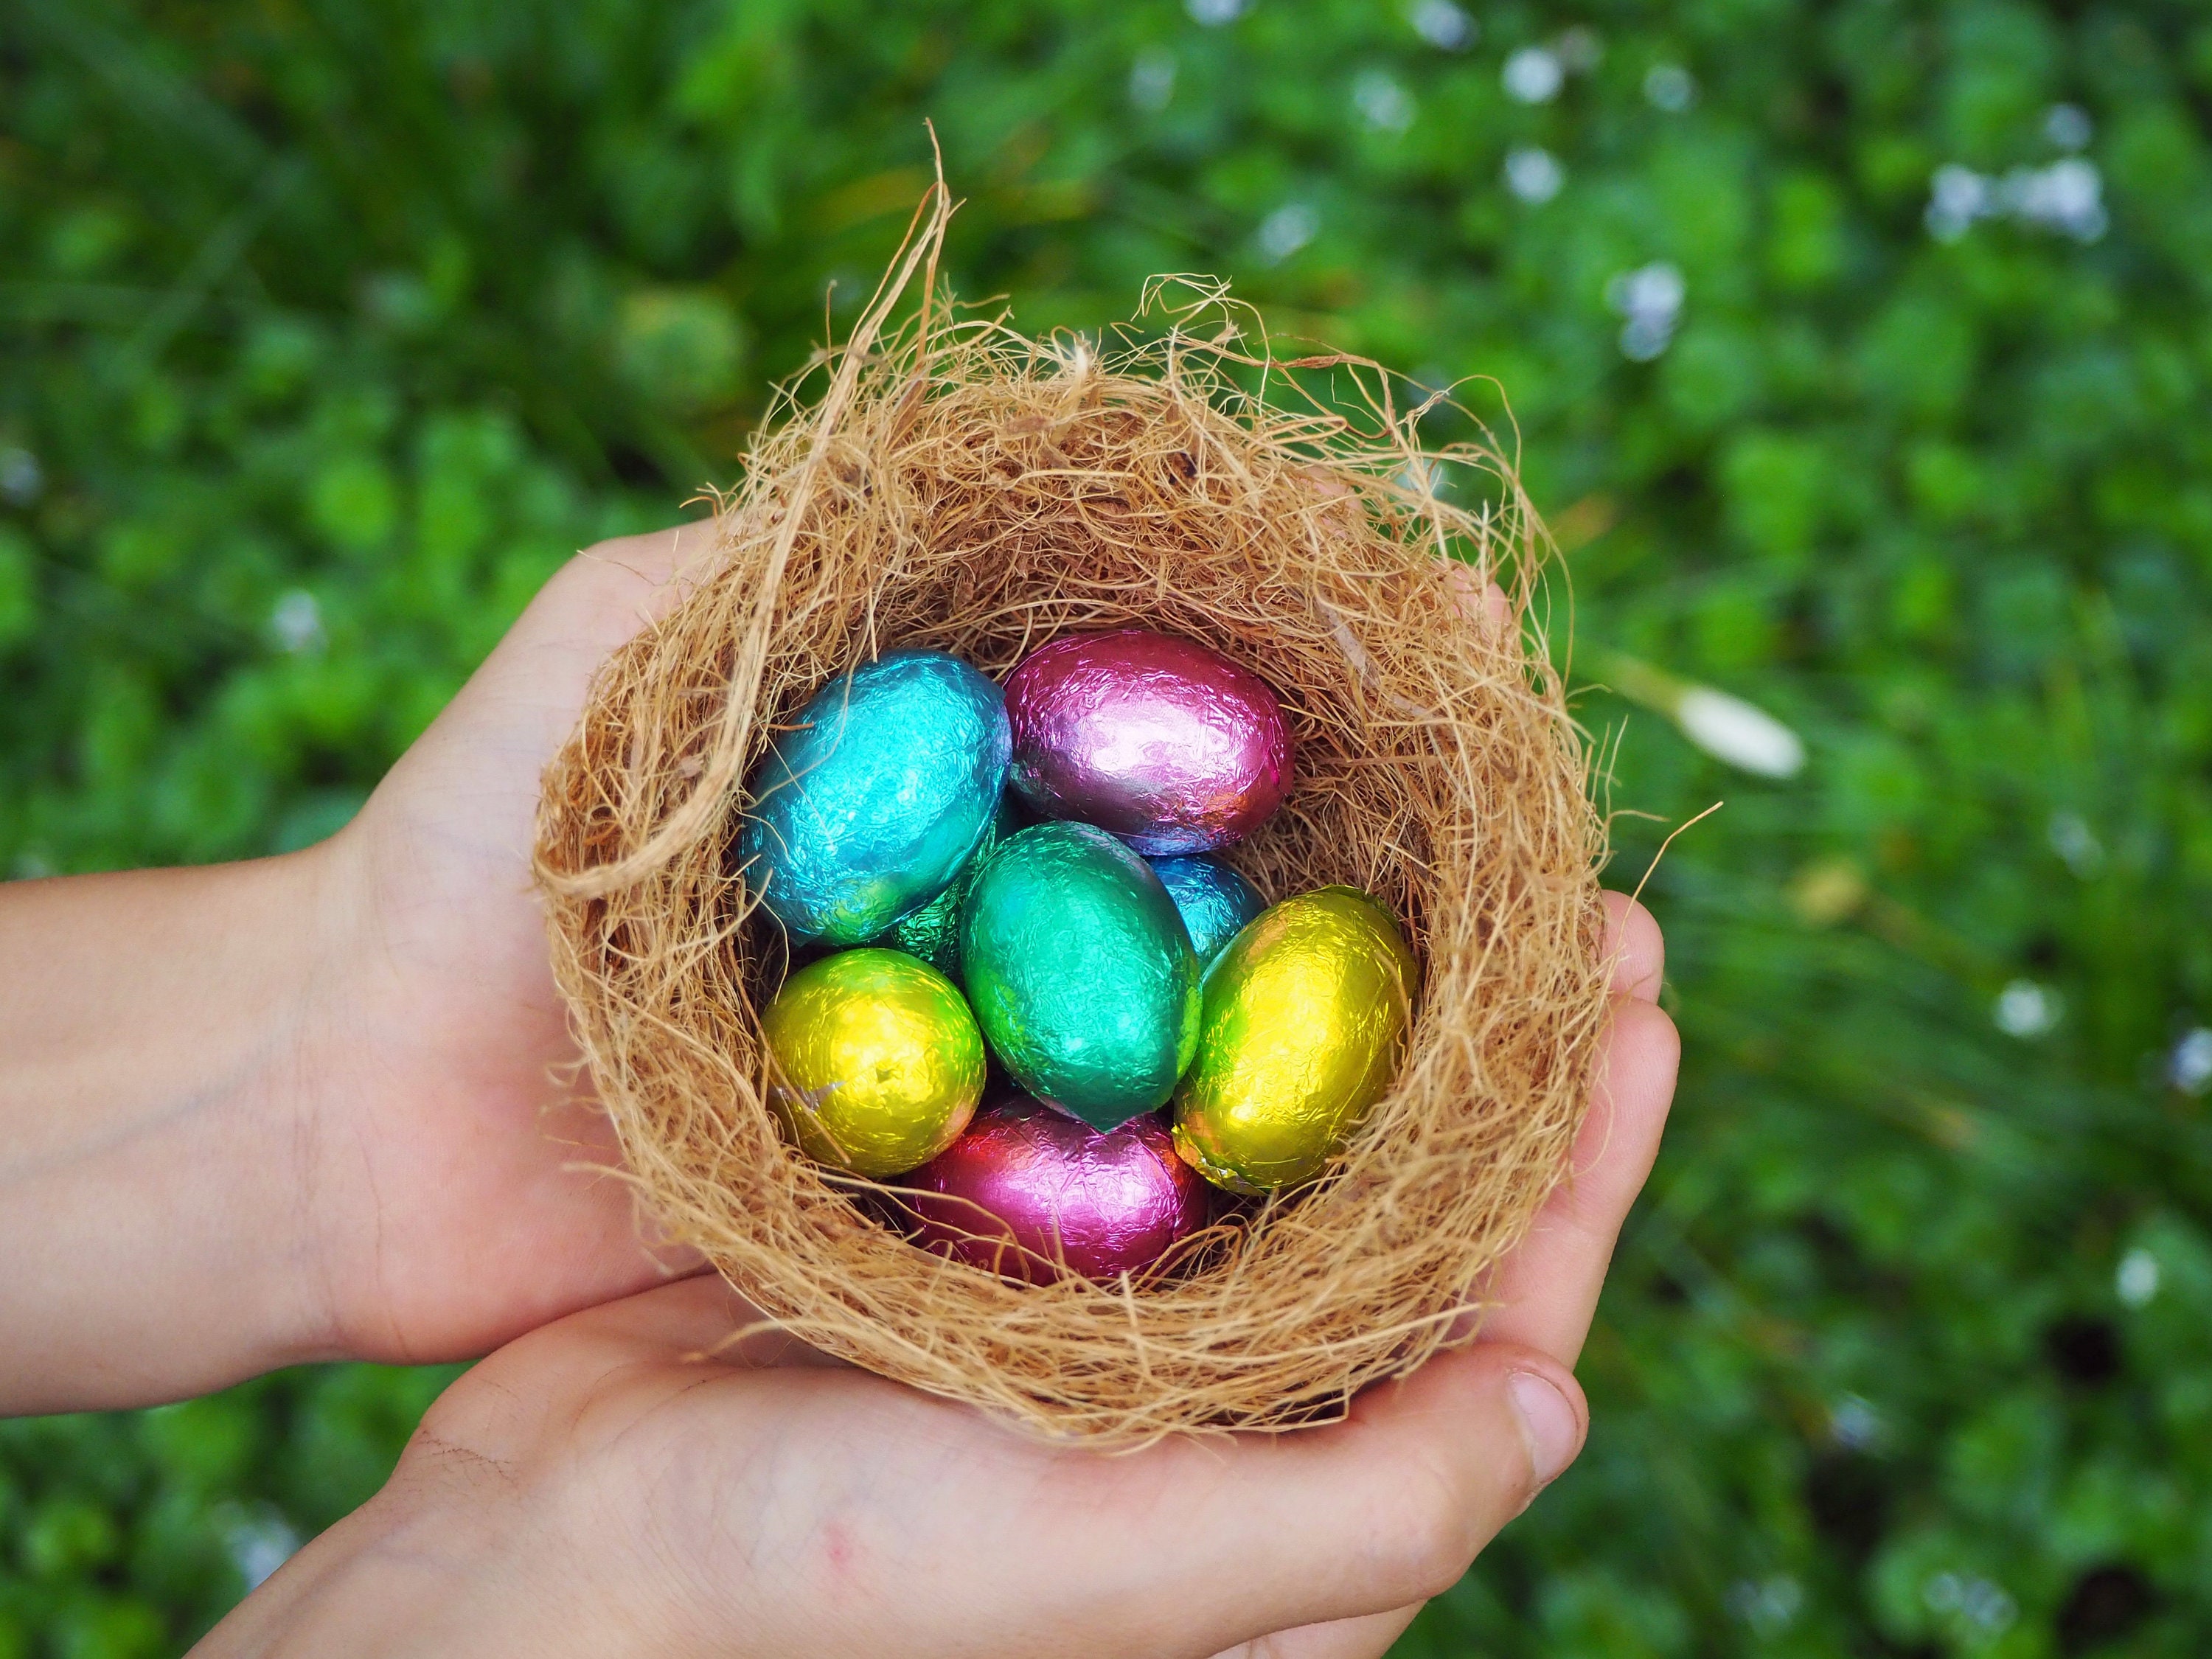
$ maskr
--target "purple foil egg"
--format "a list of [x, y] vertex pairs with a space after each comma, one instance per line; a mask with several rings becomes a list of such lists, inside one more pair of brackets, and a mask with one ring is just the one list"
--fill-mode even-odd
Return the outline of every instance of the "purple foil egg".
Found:
[[906, 1180], [916, 1189], [907, 1200], [921, 1221], [915, 1240], [924, 1247], [1010, 1278], [1042, 1285], [1058, 1278], [1054, 1262], [1093, 1280], [1110, 1281], [1123, 1272], [1135, 1273], [1158, 1259], [1176, 1240], [1206, 1223], [1210, 1202], [1208, 1185], [1175, 1152], [1170, 1133], [1159, 1119], [1146, 1115], [1104, 1133], [1017, 1093], [986, 1107], [954, 1145]]
[[1031, 811], [1048, 818], [1079, 820], [1109, 830], [1148, 856], [1200, 853], [1241, 840], [1274, 811], [1291, 787], [1294, 743], [1279, 702], [1264, 682], [1226, 657], [1194, 641], [1143, 629], [1064, 636], [1025, 658], [1004, 686], [1013, 742], [1009, 781]]

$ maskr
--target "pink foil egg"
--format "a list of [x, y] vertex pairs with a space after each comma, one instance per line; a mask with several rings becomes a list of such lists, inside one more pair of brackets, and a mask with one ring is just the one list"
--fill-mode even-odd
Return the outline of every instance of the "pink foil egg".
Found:
[[1158, 1259], [1175, 1241], [1208, 1220], [1208, 1185], [1177, 1156], [1165, 1125], [1147, 1115], [1104, 1133], [1019, 1094], [1009, 1094], [979, 1112], [958, 1141], [906, 1180], [919, 1190], [905, 1197], [921, 1221], [915, 1243], [1003, 1276], [1042, 1285], [1056, 1279], [1055, 1261], [1092, 1280], [1110, 1281], [1123, 1272], [1134, 1273]]
[[1079, 820], [1109, 830], [1146, 855], [1186, 854], [1219, 848], [1248, 836], [1279, 806], [1291, 782], [1295, 745], [1276, 696], [1259, 678], [1228, 658], [1197, 642], [1141, 629], [1066, 636], [1039, 648], [1021, 663], [1005, 686], [1014, 757], [1008, 780], [1031, 811], [1044, 817]]

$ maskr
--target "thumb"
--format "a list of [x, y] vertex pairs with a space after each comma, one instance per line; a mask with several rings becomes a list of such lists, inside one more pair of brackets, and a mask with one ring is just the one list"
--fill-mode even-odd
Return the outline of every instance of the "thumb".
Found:
[[1213, 1659], [1383, 1659], [1421, 1609], [1418, 1604], [1385, 1613], [1318, 1625], [1310, 1625], [1254, 1639], [1215, 1656]]
[[[1315, 1656], [1366, 1652], [1382, 1622], [1370, 1617], [1409, 1607], [1454, 1584], [1488, 1540], [1575, 1458], [1587, 1433], [1587, 1403], [1571, 1372], [1540, 1351], [1498, 1342], [1439, 1355], [1407, 1379], [1363, 1394], [1345, 1423], [1238, 1446], [1237, 1478], [1221, 1494], [1242, 1516], [1209, 1535], [1223, 1542], [1248, 1528], [1265, 1530], [1242, 1556], [1270, 1563], [1264, 1589], [1232, 1614], [1241, 1628], [1223, 1631], [1216, 1650], [1270, 1638], [1248, 1651]], [[1361, 1621], [1326, 1637], [1300, 1626]]]

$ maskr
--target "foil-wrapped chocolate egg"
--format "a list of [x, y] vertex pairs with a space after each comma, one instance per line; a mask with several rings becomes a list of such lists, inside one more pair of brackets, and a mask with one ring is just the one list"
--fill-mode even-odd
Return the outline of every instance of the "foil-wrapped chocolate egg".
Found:
[[763, 1033], [772, 1060], [770, 1100], [801, 1149], [820, 1162], [873, 1178], [901, 1174], [928, 1161], [951, 1145], [973, 1116], [985, 1083], [987, 1063], [981, 1034], [959, 993], [944, 975], [913, 957], [890, 950], [860, 949], [830, 955], [792, 973], [762, 1016]]
[[918, 1191], [908, 1201], [921, 1221], [916, 1243], [1006, 1277], [1041, 1284], [1053, 1281], [1063, 1268], [1097, 1281], [1138, 1272], [1207, 1219], [1211, 1203], [1208, 1186], [1176, 1155], [1166, 1128], [1156, 1115], [1144, 1115], [1104, 1133], [1018, 1095], [987, 1105], [958, 1140], [911, 1179]]
[[937, 896], [974, 853], [999, 803], [1009, 752], [1009, 732], [1000, 689], [975, 669], [941, 652], [898, 649], [825, 685], [776, 739], [750, 781], [752, 800], [739, 843], [749, 881], [765, 907], [800, 945], [856, 945]]
[[926, 961], [957, 983], [964, 982], [960, 963], [960, 919], [965, 899], [983, 863], [998, 843], [1016, 833], [1024, 822], [1009, 794], [1003, 799], [975, 853], [937, 897], [898, 921], [873, 944], [904, 951]]
[[1417, 965], [1395, 920], [1371, 897], [1348, 887], [1329, 887], [1287, 899], [1267, 909], [1233, 939], [1206, 976], [1199, 1053], [1176, 1094], [1174, 1138], [1178, 1152], [1210, 1181], [1232, 1192], [1252, 1195], [1305, 1179], [1317, 1171], [1391, 1083], [1403, 1049], [1418, 975]]
[[979, 872], [962, 915], [962, 960], [966, 988], [982, 1031], [1007, 1071], [1029, 1092], [1105, 1131], [1164, 1104], [1193, 1055], [1200, 1009], [1198, 969], [1185, 927], [1164, 887], [1144, 860], [1105, 831], [1085, 823], [1049, 823], [1024, 830], [998, 847]]
[[1201, 975], [1239, 931], [1264, 910], [1265, 901], [1255, 887], [1234, 869], [1215, 859], [1202, 854], [1148, 859], [1184, 921]]
[[1105, 828], [1149, 855], [1203, 852], [1237, 841], [1255, 830], [1279, 805], [1292, 781], [1293, 738], [1280, 705], [1268, 687], [1244, 668], [1196, 641], [1142, 629], [1064, 636], [1031, 653], [1008, 679], [1006, 690], [1014, 756], [1009, 781], [1031, 811], [1042, 817], [1079, 820]]

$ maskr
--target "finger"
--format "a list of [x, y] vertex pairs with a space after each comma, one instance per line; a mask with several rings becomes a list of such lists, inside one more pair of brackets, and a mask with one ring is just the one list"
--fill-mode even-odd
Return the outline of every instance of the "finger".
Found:
[[527, 1457], [548, 1435], [548, 1413], [564, 1395], [545, 1386], [548, 1377], [599, 1376], [606, 1380], [653, 1373], [684, 1374], [684, 1380], [795, 1367], [850, 1368], [778, 1329], [716, 1273], [702, 1272], [556, 1319], [503, 1345], [472, 1370], [465, 1382], [441, 1396], [422, 1419], [417, 1439], [434, 1447], [466, 1446], [479, 1457], [510, 1463]]
[[[1587, 1413], [1573, 1376], [1545, 1356], [1495, 1343], [1447, 1354], [1406, 1380], [1363, 1395], [1346, 1422], [1288, 1435], [1176, 1440], [1127, 1456], [1105, 1457], [1018, 1436], [969, 1411], [850, 1370], [802, 1385], [774, 1370], [749, 1373], [668, 1353], [662, 1344], [698, 1342], [744, 1311], [726, 1287], [699, 1279], [584, 1314], [502, 1349], [434, 1409], [410, 1468], [430, 1481], [463, 1450], [470, 1468], [515, 1466], [597, 1434], [625, 1446], [665, 1433], [690, 1462], [727, 1446], [744, 1475], [761, 1468], [763, 1434], [818, 1462], [818, 1480], [778, 1479], [768, 1497], [784, 1511], [770, 1531], [802, 1540], [836, 1533], [836, 1554], [785, 1551], [783, 1607], [833, 1591], [848, 1645], [882, 1651], [893, 1632], [939, 1615], [972, 1626], [957, 1650], [1113, 1655], [1231, 1651], [1273, 1633], [1281, 1659], [1378, 1655], [1421, 1601], [1457, 1581], [1479, 1548], [1580, 1449]], [[719, 1536], [729, 1524], [730, 1480], [673, 1484], [655, 1498], [655, 1524]], [[1007, 1576], [1010, 1550], [1030, 1560], [1084, 1562], [1080, 1574]], [[840, 1561], [884, 1562], [888, 1577], [855, 1579]], [[714, 1583], [729, 1577], [710, 1552], [702, 1569]], [[548, 1395], [545, 1374], [569, 1379]]]
[[1455, 601], [1466, 614], [1486, 624], [1493, 631], [1503, 632], [1510, 627], [1512, 619], [1511, 605], [1501, 586], [1494, 581], [1485, 583], [1473, 567], [1455, 561], [1447, 571], [1447, 580], [1453, 590]]
[[1259, 1638], [1224, 1651], [1215, 1659], [1382, 1659], [1419, 1613], [1421, 1602], [1390, 1611], [1319, 1625], [1311, 1625]]
[[[1578, 1453], [1588, 1427], [1586, 1406], [1571, 1373], [1547, 1357], [1498, 1342], [1443, 1356], [1410, 1378], [1363, 1395], [1346, 1422], [1285, 1436], [1244, 1435], [1227, 1443], [1176, 1441], [1127, 1458], [1099, 1459], [1044, 1449], [957, 1412], [957, 1434], [985, 1443], [963, 1462], [1035, 1457], [1080, 1481], [1103, 1480], [1115, 1494], [1058, 1508], [1062, 1514], [1094, 1517], [1105, 1534], [1080, 1546], [1109, 1584], [1115, 1575], [1104, 1556], [1124, 1553], [1154, 1582], [1162, 1571], [1148, 1527], [1113, 1524], [1117, 1510], [1169, 1517], [1182, 1540], [1172, 1559], [1191, 1577], [1180, 1592], [1134, 1597], [1139, 1606], [1189, 1611], [1212, 1598], [1230, 1652], [1240, 1640], [1257, 1659], [1346, 1659], [1384, 1653], [1426, 1598], [1456, 1583], [1479, 1548]], [[776, 1333], [757, 1333], [732, 1348], [732, 1334], [760, 1320], [757, 1310], [720, 1279], [707, 1275], [575, 1316], [570, 1326], [592, 1328], [611, 1349], [656, 1348], [688, 1360], [742, 1355], [747, 1367], [837, 1364]], [[1166, 1630], [1132, 1630], [1123, 1651], [1170, 1645]], [[945, 1408], [899, 1394], [933, 1419]]]
[[[542, 1370], [599, 1377], [583, 1396], [594, 1411], [629, 1386], [687, 1398], [693, 1411], [730, 1414], [704, 1420], [703, 1440], [744, 1446], [765, 1408], [784, 1415], [783, 1434], [799, 1438], [835, 1431], [879, 1492], [963, 1490], [968, 1526], [977, 1539], [1024, 1540], [1039, 1559], [1084, 1559], [1087, 1569], [1015, 1620], [1038, 1638], [1007, 1650], [1121, 1653], [1233, 1650], [1273, 1633], [1280, 1659], [1380, 1654], [1421, 1601], [1455, 1583], [1480, 1548], [1577, 1455], [1586, 1431], [1587, 1409], [1571, 1373], [1544, 1355], [1494, 1342], [1443, 1355], [1408, 1378], [1363, 1394], [1346, 1421], [1287, 1435], [1175, 1440], [1125, 1457], [1103, 1457], [1024, 1437], [970, 1412], [848, 1369], [836, 1382], [792, 1390], [772, 1381], [775, 1372], [715, 1364], [705, 1352], [755, 1318], [751, 1307], [719, 1280], [701, 1277], [583, 1313], [508, 1346], [477, 1368], [465, 1407], [439, 1407], [426, 1433], [494, 1461], [523, 1455], [544, 1425]], [[1007, 1600], [1002, 1553], [962, 1549], [930, 1567], [934, 1597], [947, 1606], [992, 1607]], [[898, 1560], [915, 1549], [910, 1516], [889, 1502], [879, 1538], [854, 1521], [850, 1540], [859, 1555]], [[763, 1356], [771, 1369], [789, 1362], [780, 1350]]]
[[1542, 1206], [1528, 1235], [1498, 1268], [1474, 1317], [1484, 1339], [1524, 1344], [1571, 1366], [1581, 1351], [1622, 1223], [1653, 1165], [1674, 1090], [1680, 1053], [1679, 1036], [1665, 1012], [1631, 996], [1616, 1001], [1599, 1059], [1588, 1113], [1571, 1157], [1569, 1175]]
[[[1180, 1540], [1158, 1613], [1221, 1650], [1264, 1639], [1316, 1644], [1274, 1650], [1289, 1655], [1380, 1652], [1374, 1642], [1393, 1618], [1401, 1630], [1412, 1608], [1458, 1581], [1479, 1550], [1578, 1453], [1587, 1430], [1587, 1408], [1571, 1374], [1547, 1357], [1501, 1342], [1445, 1353], [1405, 1380], [1367, 1391], [1346, 1422], [1279, 1437], [1243, 1436], [1229, 1446], [1180, 1441], [1104, 1467], [1104, 1479], [1142, 1485], [1141, 1504], [1172, 1524]], [[1142, 1624], [1151, 1609], [1121, 1609], [1140, 1621], [1117, 1651], [1170, 1647], [1170, 1624], [1155, 1632]], [[1149, 1570], [1157, 1581], [1163, 1565], [1153, 1553]]]
[[526, 739], [547, 750], [566, 735], [580, 712], [592, 675], [608, 654], [675, 605], [684, 592], [681, 574], [703, 558], [714, 544], [715, 526], [710, 520], [602, 543], [577, 554], [549, 580], [455, 704], [457, 708], [475, 694], [520, 702], [536, 714]]
[[1601, 895], [1606, 921], [1600, 959], [1613, 963], [1612, 995], [1632, 997], [1647, 1003], [1657, 1000], [1664, 969], [1664, 943], [1658, 924], [1644, 907], [1628, 895], [1609, 891]]
[[402, 783], [464, 788], [482, 799], [486, 817], [501, 823], [516, 848], [527, 857], [543, 765], [578, 722], [594, 672], [611, 651], [677, 602], [683, 591], [681, 574], [714, 547], [714, 525], [704, 520], [653, 533], [605, 542], [571, 558], [544, 586], [430, 729], [433, 740], [413, 746], [391, 774]]
[[684, 591], [680, 577], [703, 560], [716, 544], [716, 521], [710, 518], [653, 532], [606, 540], [579, 552], [550, 580], [541, 595], [579, 635], [596, 641], [601, 655], [624, 641], [647, 621], [666, 612]]
[[753, 1370], [793, 1365], [843, 1368], [846, 1364], [783, 1332], [716, 1273], [705, 1270], [659, 1288], [573, 1316], [559, 1340], [572, 1346], [580, 1335], [608, 1346], [647, 1351], [677, 1363], [717, 1363]]

